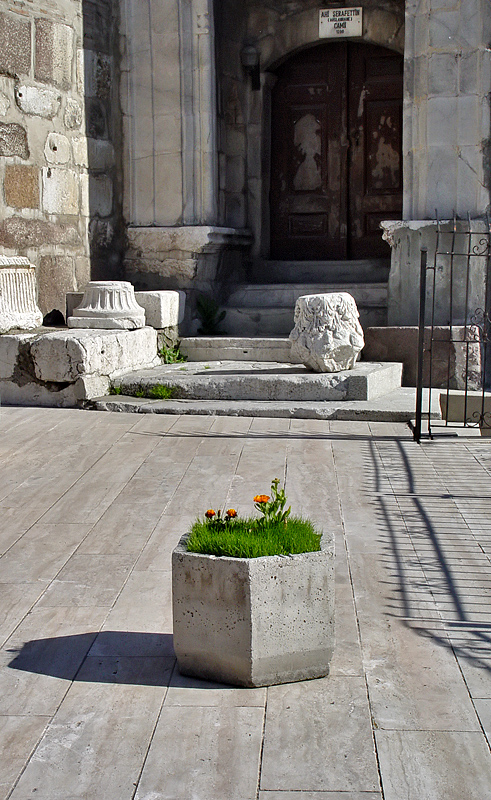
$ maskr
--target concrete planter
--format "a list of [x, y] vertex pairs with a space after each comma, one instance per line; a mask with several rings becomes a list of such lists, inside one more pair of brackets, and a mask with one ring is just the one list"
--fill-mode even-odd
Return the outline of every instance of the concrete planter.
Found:
[[186, 535], [172, 553], [172, 567], [174, 646], [181, 673], [205, 679], [249, 687], [290, 682], [326, 676], [334, 646], [334, 549], [332, 541], [320, 551], [289, 556], [270, 556], [251, 559], [244, 559], [196, 554], [186, 551]]

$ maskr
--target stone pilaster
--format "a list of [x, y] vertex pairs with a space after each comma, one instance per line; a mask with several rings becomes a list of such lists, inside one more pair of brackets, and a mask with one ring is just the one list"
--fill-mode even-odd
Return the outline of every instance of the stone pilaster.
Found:
[[122, 89], [125, 142], [125, 217], [130, 226], [162, 226], [216, 224], [217, 192], [216, 101], [213, 6], [211, 0], [148, 0], [144, 3], [133, 0], [124, 0], [122, 26], [124, 41], [124, 55]]
[[406, 7], [404, 142], [404, 219], [419, 220], [434, 218], [436, 209], [440, 218], [451, 218], [454, 211], [459, 215], [478, 217], [488, 209], [490, 198], [489, 152], [490, 121], [489, 96], [491, 88], [491, 54], [488, 48], [491, 9], [487, 0], [408, 0]]

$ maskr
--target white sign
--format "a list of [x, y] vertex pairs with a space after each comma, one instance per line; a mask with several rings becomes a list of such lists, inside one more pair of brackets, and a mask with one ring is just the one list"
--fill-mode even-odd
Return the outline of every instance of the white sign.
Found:
[[362, 7], [353, 7], [351, 8], [341, 8], [321, 9], [319, 13], [319, 37], [324, 38], [329, 38], [362, 36]]

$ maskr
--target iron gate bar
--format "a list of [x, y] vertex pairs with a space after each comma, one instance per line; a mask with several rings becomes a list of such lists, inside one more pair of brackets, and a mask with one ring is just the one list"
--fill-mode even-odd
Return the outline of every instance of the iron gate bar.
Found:
[[420, 296], [419, 319], [418, 344], [417, 377], [416, 405], [415, 422], [413, 433], [414, 440], [419, 443], [421, 439], [422, 411], [423, 385], [423, 364], [424, 344], [425, 322], [426, 296], [426, 278], [427, 248], [421, 248], [420, 265]]
[[[422, 436], [424, 367], [426, 354], [428, 358], [428, 438], [434, 438], [431, 423], [432, 390], [441, 389], [440, 395], [446, 393], [445, 425], [449, 425], [451, 389], [464, 385], [462, 425], [469, 427], [491, 428], [491, 411], [486, 411], [486, 389], [491, 381], [491, 353], [489, 347], [491, 327], [490, 305], [491, 297], [491, 219], [486, 215], [485, 230], [479, 230], [479, 223], [473, 228], [469, 213], [465, 223], [454, 214], [450, 230], [443, 230], [450, 223], [440, 220], [436, 213], [436, 237], [433, 263], [428, 265], [427, 248], [421, 248], [419, 325], [415, 424], [413, 428], [413, 437], [418, 443]], [[469, 410], [473, 378], [481, 392], [480, 411]], [[434, 364], [435, 350], [447, 379], [434, 387]], [[448, 292], [447, 296], [439, 294], [438, 313], [441, 317], [443, 310], [445, 322], [436, 320], [437, 273], [442, 273], [442, 290]], [[479, 355], [479, 374], [472, 370], [472, 356], [476, 357], [476, 348]], [[459, 360], [456, 354], [460, 348], [464, 371], [458, 375]], [[448, 326], [448, 336], [436, 334], [436, 328]], [[427, 273], [433, 269], [433, 277], [428, 286]], [[442, 350], [444, 343], [448, 346], [446, 362]], [[428, 310], [427, 296], [431, 291], [431, 304]], [[476, 297], [477, 277], [481, 281]], [[448, 299], [448, 318], [445, 312], [445, 304]], [[428, 332], [425, 324], [429, 309]], [[476, 301], [477, 308], [469, 308]], [[484, 264], [479, 264], [479, 259], [484, 259]], [[445, 287], [445, 276], [449, 282]], [[460, 291], [460, 298], [454, 293]], [[439, 343], [438, 351], [434, 343]], [[452, 375], [452, 357], [454, 362]]]

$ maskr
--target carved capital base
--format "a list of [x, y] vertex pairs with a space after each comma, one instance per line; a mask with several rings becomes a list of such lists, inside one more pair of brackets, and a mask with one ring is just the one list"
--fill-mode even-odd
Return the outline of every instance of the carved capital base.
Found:
[[133, 285], [125, 281], [92, 281], [86, 285], [82, 302], [73, 312], [72, 316], [68, 318], [67, 323], [69, 328], [112, 329], [123, 329], [130, 330], [145, 327], [145, 311], [136, 301]]

